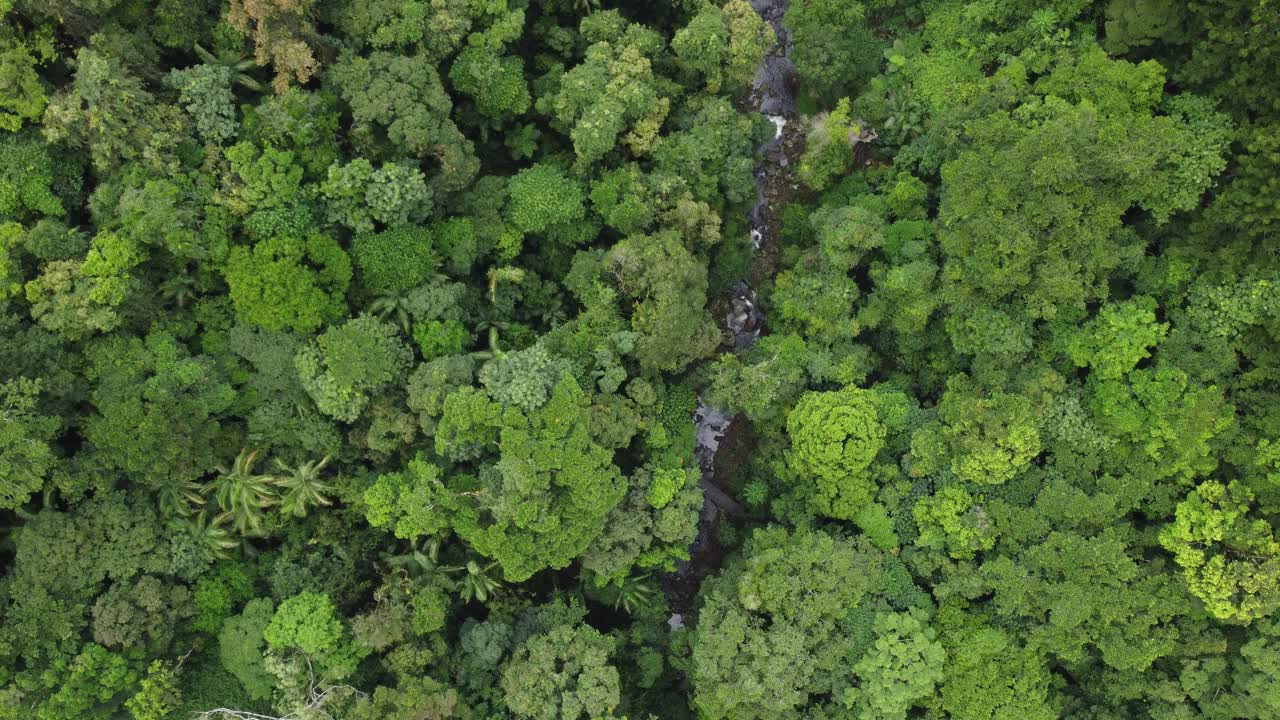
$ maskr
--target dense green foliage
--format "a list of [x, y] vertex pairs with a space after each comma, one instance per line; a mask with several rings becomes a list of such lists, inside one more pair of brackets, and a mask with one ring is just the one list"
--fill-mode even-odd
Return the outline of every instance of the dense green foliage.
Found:
[[[1280, 717], [1280, 75], [1280, 15], [1274, 0], [790, 0], [0, 0], [0, 720], [1053, 720], [1274, 720]], [[794, 89], [796, 106], [777, 127], [758, 112], [760, 77]], [[759, 72], [786, 53], [795, 77]]]

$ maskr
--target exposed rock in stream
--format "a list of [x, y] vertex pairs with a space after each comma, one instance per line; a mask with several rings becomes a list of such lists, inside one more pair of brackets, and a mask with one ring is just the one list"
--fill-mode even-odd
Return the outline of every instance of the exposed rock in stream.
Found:
[[787, 116], [794, 112], [796, 75], [795, 67], [790, 58], [792, 47], [791, 34], [782, 26], [782, 20], [789, 6], [789, 0], [749, 0], [751, 6], [773, 29], [778, 39], [778, 45], [763, 61], [753, 82], [753, 91], [758, 100], [758, 111], [769, 116]]
[[704, 476], [713, 472], [715, 456], [722, 438], [732, 419], [722, 411], [707, 406], [700, 401], [699, 406], [694, 415], [694, 420], [696, 428], [695, 439], [695, 452]]
[[[779, 42], [762, 63], [752, 84], [751, 102], [776, 128], [774, 136], [761, 145], [756, 169], [757, 201], [749, 212], [749, 232], [755, 255], [748, 275], [729, 294], [724, 326], [732, 336], [736, 353], [749, 349], [765, 328], [766, 316], [750, 283], [771, 276], [776, 270], [777, 209], [788, 194], [788, 157], [796, 151], [799, 132], [787, 126], [795, 111], [796, 71], [790, 59], [791, 37], [781, 24], [790, 0], [750, 0], [750, 4], [775, 31]], [[690, 561], [680, 563], [675, 571], [662, 579], [671, 609], [679, 614], [693, 610], [702, 580], [718, 570], [725, 555], [718, 538], [719, 521], [725, 515], [743, 515], [747, 510], [717, 483], [717, 466], [725, 464], [725, 458], [716, 458], [726, 434], [739, 429], [731, 416], [700, 401], [694, 419], [696, 426], [696, 454], [702, 473], [701, 484], [705, 500], [699, 519], [697, 538], [689, 549]]]
[[744, 283], [739, 284], [734, 290], [729, 301], [730, 309], [725, 318], [725, 327], [733, 334], [735, 341], [735, 349], [742, 350], [749, 348], [760, 335], [764, 327], [765, 318], [763, 312], [756, 301], [756, 292]]

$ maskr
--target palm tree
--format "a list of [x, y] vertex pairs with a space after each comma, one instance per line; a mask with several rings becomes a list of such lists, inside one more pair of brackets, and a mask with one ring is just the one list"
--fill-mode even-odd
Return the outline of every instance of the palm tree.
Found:
[[179, 308], [184, 308], [196, 296], [196, 280], [191, 276], [185, 273], [170, 278], [161, 284], [159, 290], [161, 299], [166, 305], [171, 304], [175, 305]]
[[646, 574], [634, 577], [629, 576], [617, 582], [616, 595], [613, 605], [616, 610], [620, 606], [629, 614], [635, 615], [636, 610], [649, 606], [658, 592]]
[[456, 588], [460, 597], [464, 603], [474, 600], [481, 602], [486, 602], [489, 596], [497, 593], [501, 588], [501, 583], [487, 574], [498, 565], [496, 561], [482, 567], [475, 560], [469, 560], [465, 566], [444, 567], [440, 569], [446, 573], [465, 571], [464, 575], [456, 582]]
[[198, 551], [208, 560], [225, 560], [231, 557], [230, 551], [239, 544], [224, 526], [229, 517], [230, 513], [223, 513], [209, 520], [207, 512], [203, 510], [194, 516], [173, 521], [176, 526], [185, 530], [191, 537]]
[[204, 486], [193, 481], [179, 481], [165, 486], [159, 490], [157, 499], [159, 508], [163, 517], [187, 517], [193, 512], [195, 507], [204, 505], [206, 500], [202, 492]]
[[412, 322], [412, 316], [409, 309], [407, 296], [393, 292], [379, 295], [370, 303], [369, 310], [374, 316], [397, 325], [405, 335], [409, 335]]
[[219, 508], [230, 515], [238, 532], [243, 535], [255, 535], [260, 533], [265, 519], [264, 509], [274, 504], [277, 499], [272, 487], [277, 482], [273, 476], [254, 474], [253, 467], [257, 458], [257, 451], [241, 450], [230, 469], [218, 465], [219, 476], [206, 487], [214, 491], [214, 497]]
[[762, 507], [769, 497], [769, 485], [765, 482], [759, 479], [754, 479], [745, 485], [742, 492], [742, 500], [748, 505], [754, 508], [758, 508]]
[[293, 468], [277, 458], [275, 465], [285, 474], [276, 481], [285, 490], [280, 501], [280, 509], [282, 513], [299, 517], [305, 517], [310, 506], [331, 506], [331, 501], [323, 494], [333, 490], [331, 486], [319, 480], [321, 472], [332, 458], [327, 455], [319, 462], [311, 461], [305, 462]]
[[261, 92], [265, 89], [259, 82], [246, 73], [258, 66], [256, 59], [231, 51], [223, 51], [216, 56], [198, 44], [195, 44], [194, 49], [197, 56], [204, 64], [223, 66], [231, 69], [233, 80], [238, 84], [255, 92]]
[[424, 541], [421, 546], [411, 545], [409, 552], [397, 555], [383, 554], [383, 560], [386, 565], [395, 570], [400, 570], [407, 576], [411, 578], [417, 578], [432, 574], [438, 569], [439, 554], [441, 547], [440, 538], [432, 537]]
[[480, 360], [486, 360], [500, 357], [503, 353], [499, 345], [500, 332], [504, 332], [510, 329], [510, 323], [501, 320], [488, 318], [482, 316], [475, 325], [476, 332], [483, 332], [487, 333], [488, 346], [486, 350], [480, 350], [469, 353], [471, 357]]
[[567, 312], [564, 306], [563, 300], [558, 296], [550, 299], [548, 306], [541, 311], [540, 316], [541, 321], [546, 325], [554, 328], [567, 320]]

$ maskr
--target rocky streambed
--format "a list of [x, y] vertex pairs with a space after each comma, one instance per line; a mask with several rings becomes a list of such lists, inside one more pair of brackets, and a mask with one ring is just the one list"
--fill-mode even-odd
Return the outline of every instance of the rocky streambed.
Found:
[[[775, 126], [775, 133], [759, 147], [754, 172], [758, 197], [748, 216], [750, 237], [755, 253], [746, 276], [728, 294], [727, 301], [716, 305], [727, 307], [722, 325], [732, 338], [734, 352], [747, 351], [766, 328], [766, 315], [754, 288], [776, 273], [778, 262], [778, 238], [781, 211], [794, 186], [792, 162], [803, 142], [795, 117], [796, 71], [790, 59], [791, 39], [781, 22], [789, 4], [789, 0], [750, 0], [751, 5], [777, 34], [778, 43], [764, 59], [753, 81], [750, 103]], [[733, 442], [734, 436], [751, 431], [727, 413], [701, 402], [694, 416], [696, 427], [695, 453], [702, 473], [700, 482], [705, 499], [699, 520], [698, 534], [690, 550], [690, 560], [679, 564], [676, 571], [665, 576], [662, 583], [673, 611], [681, 614], [693, 609], [702, 580], [719, 570], [725, 552], [717, 538], [722, 517], [747, 513], [741, 503], [723, 489], [718, 479], [724, 466], [744, 463], [750, 442]], [[741, 457], [727, 458], [729, 452], [745, 454]]]

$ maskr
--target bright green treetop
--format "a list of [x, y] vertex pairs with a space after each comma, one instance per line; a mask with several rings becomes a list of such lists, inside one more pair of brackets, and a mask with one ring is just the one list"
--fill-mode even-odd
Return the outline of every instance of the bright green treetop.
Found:
[[1173, 554], [1191, 592], [1202, 600], [1210, 613], [1221, 620], [1244, 624], [1268, 615], [1280, 608], [1280, 546], [1270, 522], [1250, 512], [1254, 505], [1254, 494], [1237, 480], [1225, 485], [1215, 481], [1201, 483], [1178, 505], [1174, 522], [1163, 529], [1160, 536], [1161, 543]]
[[879, 417], [873, 392], [854, 387], [835, 392], [811, 392], [803, 395], [787, 417], [787, 432], [792, 442], [792, 449], [788, 457], [790, 463], [802, 476], [816, 483], [815, 503], [827, 515], [850, 520], [873, 496], [875, 487], [867, 470], [885, 445], [886, 429]]
[[745, 86], [751, 81], [762, 59], [775, 40], [772, 31], [756, 11], [744, 0], [729, 0], [721, 8], [707, 2], [688, 24], [672, 37], [671, 47], [681, 61], [704, 77], [707, 93], [718, 93], [721, 89], [736, 90]]
[[585, 217], [584, 194], [582, 186], [555, 166], [544, 164], [537, 164], [523, 170], [510, 180], [510, 216], [512, 221], [522, 232], [539, 233], [553, 225], [580, 221]]
[[232, 249], [226, 268], [226, 278], [238, 315], [247, 322], [271, 330], [291, 329], [310, 332], [340, 317], [345, 309], [345, 294], [352, 276], [351, 261], [335, 240], [327, 235], [313, 233], [304, 237], [276, 236], [259, 241], [251, 247], [239, 246]]
[[367, 650], [350, 640], [343, 623], [336, 613], [332, 600], [326, 593], [305, 592], [283, 600], [262, 632], [270, 650], [278, 652], [301, 651], [312, 663], [316, 672], [333, 679], [341, 679], [350, 674]]
[[618, 670], [610, 662], [616, 643], [611, 637], [602, 635], [589, 625], [580, 624], [576, 626], [563, 625], [529, 639], [525, 644], [516, 649], [500, 677], [507, 706], [517, 717], [538, 720], [589, 720], [593, 718], [608, 717], [620, 701], [620, 680]]
[[403, 471], [379, 475], [375, 483], [364, 491], [365, 515], [370, 524], [376, 527], [391, 526], [397, 537], [413, 541], [424, 535], [431, 535], [448, 526], [444, 503], [448, 501], [442, 497], [446, 492], [439, 468], [427, 462], [420, 456], [410, 462]]
[[363, 315], [329, 329], [295, 355], [294, 361], [302, 384], [322, 412], [342, 422], [354, 422], [368, 405], [372, 395], [402, 378], [408, 369], [412, 356], [393, 326], [370, 316]]
[[743, 548], [741, 557], [704, 586], [689, 675], [694, 687], [693, 702], [704, 718], [746, 720], [797, 716], [818, 709], [826, 698], [839, 697], [851, 686], [853, 659], [861, 655], [858, 649], [869, 647], [870, 638], [857, 639], [855, 627], [845, 623], [851, 611], [864, 603], [880, 584], [882, 567], [878, 551], [816, 531], [789, 532], [776, 526], [757, 530]]
[[508, 580], [521, 581], [541, 569], [566, 567], [600, 533], [609, 511], [622, 500], [626, 483], [612, 461], [612, 452], [595, 443], [590, 434], [587, 397], [571, 377], [566, 375], [556, 385], [547, 404], [523, 417], [509, 415], [499, 438], [500, 457], [495, 472], [489, 475], [483, 506], [491, 521], [469, 512], [454, 528], [484, 555], [498, 559]]
[[905, 720], [911, 708], [919, 701], [932, 694], [935, 685], [943, 679], [946, 652], [937, 640], [937, 632], [928, 625], [927, 617], [918, 611], [911, 613], [884, 613], [877, 616], [873, 627], [877, 636], [871, 648], [852, 666], [860, 686], [845, 691], [842, 701], [861, 720]]

